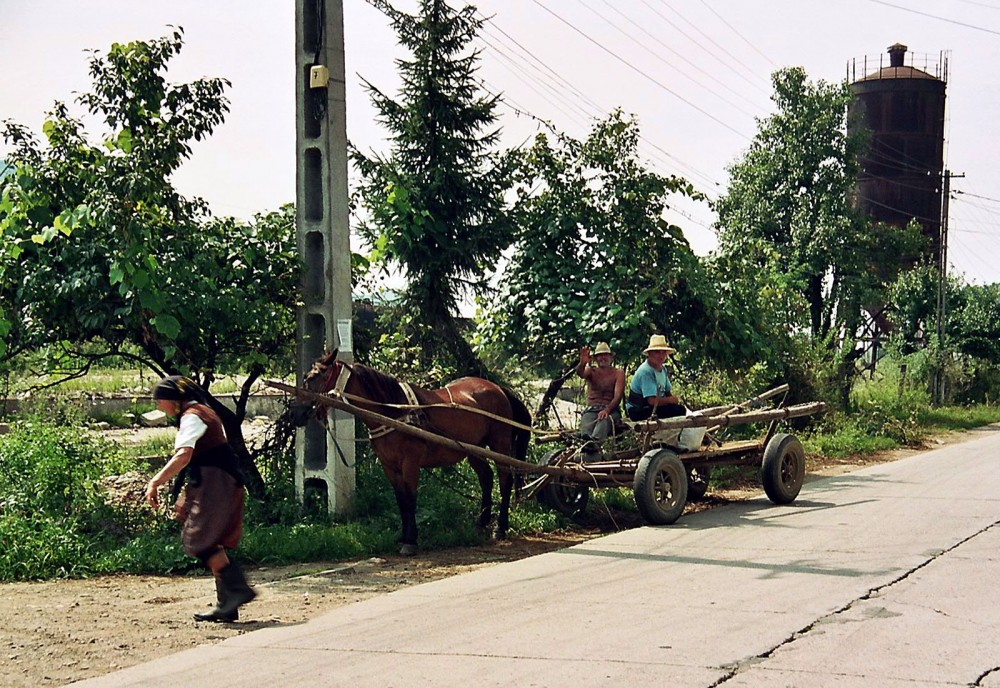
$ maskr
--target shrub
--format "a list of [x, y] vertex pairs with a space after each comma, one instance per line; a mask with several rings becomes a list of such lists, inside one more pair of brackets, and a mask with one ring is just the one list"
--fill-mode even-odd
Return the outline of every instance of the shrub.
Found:
[[10, 433], [0, 437], [0, 537], [3, 541], [0, 554], [0, 579], [40, 578], [61, 575], [80, 575], [94, 569], [96, 549], [115, 532], [108, 524], [122, 522], [123, 514], [118, 506], [106, 503], [99, 481], [102, 476], [130, 467], [117, 448], [86, 430], [48, 425], [31, 420], [15, 423]]

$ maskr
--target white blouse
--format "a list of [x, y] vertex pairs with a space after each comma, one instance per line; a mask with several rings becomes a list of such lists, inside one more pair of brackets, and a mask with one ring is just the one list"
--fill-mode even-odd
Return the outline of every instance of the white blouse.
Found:
[[181, 417], [179, 429], [175, 439], [174, 446], [175, 451], [181, 448], [188, 447], [193, 448], [198, 440], [207, 432], [207, 426], [203, 420], [195, 413], [187, 413]]

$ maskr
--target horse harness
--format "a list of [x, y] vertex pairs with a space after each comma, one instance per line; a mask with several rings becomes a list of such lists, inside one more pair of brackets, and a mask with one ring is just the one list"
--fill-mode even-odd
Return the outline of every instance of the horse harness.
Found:
[[[430, 424], [412, 387], [408, 382], [397, 381], [407, 401], [407, 404], [390, 404], [382, 402], [371, 402], [386, 406], [408, 409], [410, 411], [402, 416], [402, 421], [419, 428], [438, 430]], [[344, 397], [351, 397], [345, 391], [349, 379], [353, 371], [349, 364], [341, 362], [341, 370], [336, 379], [334, 394]], [[373, 441], [393, 432], [397, 429], [386, 425], [380, 425], [374, 428], [369, 429], [369, 438]], [[449, 386], [443, 387], [448, 393], [450, 406], [457, 406]], [[331, 366], [331, 373], [335, 367]]]

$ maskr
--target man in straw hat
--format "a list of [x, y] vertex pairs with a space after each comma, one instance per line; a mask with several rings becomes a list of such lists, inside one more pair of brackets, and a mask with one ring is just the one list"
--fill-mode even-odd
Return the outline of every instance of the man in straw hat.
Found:
[[647, 360], [639, 366], [632, 378], [626, 404], [626, 411], [629, 418], [634, 421], [647, 420], [654, 415], [658, 418], [662, 418], [685, 415], [686, 409], [672, 393], [672, 386], [664, 365], [667, 356], [677, 351], [668, 345], [664, 335], [653, 334], [650, 339], [649, 346], [644, 350]]
[[[586, 346], [581, 349], [579, 363], [576, 369], [577, 375], [586, 380], [588, 385], [587, 406], [581, 417], [580, 433], [596, 440], [606, 439], [610, 435], [615, 423], [621, 422], [620, 404], [624, 394], [625, 382], [624, 370], [612, 365], [613, 355], [608, 342], [599, 342], [591, 357], [591, 350]], [[596, 366], [591, 365], [592, 360], [596, 362]]]

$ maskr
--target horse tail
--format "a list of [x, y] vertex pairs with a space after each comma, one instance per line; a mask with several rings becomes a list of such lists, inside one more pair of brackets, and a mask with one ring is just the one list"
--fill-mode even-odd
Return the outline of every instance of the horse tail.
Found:
[[[532, 418], [531, 414], [525, 405], [512, 390], [503, 386], [503, 390], [508, 399], [512, 409], [512, 420], [517, 423], [530, 427], [532, 422]], [[513, 452], [514, 458], [525, 461], [531, 436], [531, 430], [519, 427], [513, 427]]]

